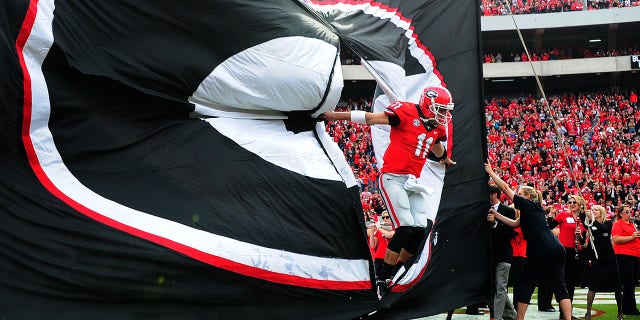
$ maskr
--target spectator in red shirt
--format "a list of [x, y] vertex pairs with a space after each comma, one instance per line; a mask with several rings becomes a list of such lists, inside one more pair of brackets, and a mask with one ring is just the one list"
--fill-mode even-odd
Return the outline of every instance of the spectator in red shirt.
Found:
[[559, 230], [558, 238], [562, 244], [566, 252], [564, 265], [565, 283], [571, 300], [573, 300], [574, 293], [578, 278], [579, 264], [578, 254], [583, 248], [586, 241], [584, 236], [585, 230], [582, 229], [580, 221], [580, 215], [584, 215], [586, 208], [586, 202], [581, 196], [570, 196], [568, 201], [569, 207], [569, 211], [562, 211], [557, 214], [554, 220]]
[[372, 224], [370, 233], [369, 231], [369, 245], [373, 252], [373, 256], [375, 268], [376, 271], [382, 270], [382, 266], [384, 261], [384, 257], [388, 243], [395, 233], [393, 229], [388, 211], [384, 210], [381, 215], [381, 221], [376, 221], [377, 223]]
[[621, 277], [623, 289], [623, 313], [627, 315], [640, 315], [640, 311], [637, 309], [635, 295], [636, 278], [638, 266], [638, 260], [640, 256], [640, 232], [636, 231], [636, 227], [631, 219], [632, 209], [626, 205], [621, 205], [617, 211], [617, 219], [612, 228], [612, 236], [613, 248], [615, 253]]

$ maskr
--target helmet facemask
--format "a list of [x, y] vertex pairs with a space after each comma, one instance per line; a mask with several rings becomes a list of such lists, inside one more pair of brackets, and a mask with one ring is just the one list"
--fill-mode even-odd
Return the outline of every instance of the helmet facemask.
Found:
[[451, 112], [449, 111], [453, 110], [454, 103], [442, 104], [435, 103], [435, 99], [430, 99], [433, 101], [429, 107], [430, 111], [434, 114], [434, 118], [437, 123], [443, 126], [447, 126], [452, 117]]

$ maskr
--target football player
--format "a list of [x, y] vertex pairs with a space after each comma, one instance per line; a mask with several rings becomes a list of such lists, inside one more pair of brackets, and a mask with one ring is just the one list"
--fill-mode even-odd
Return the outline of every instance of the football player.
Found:
[[388, 245], [382, 269], [379, 273], [378, 286], [381, 294], [385, 293], [391, 284], [391, 279], [397, 268], [398, 261], [404, 263], [414, 255], [434, 224], [428, 217], [426, 193], [430, 193], [429, 187], [418, 185], [416, 180], [420, 175], [427, 159], [449, 165], [457, 164], [448, 157], [446, 148], [440, 143], [447, 139], [446, 130], [454, 105], [451, 93], [445, 87], [429, 86], [423, 91], [418, 104], [410, 102], [397, 101], [391, 104], [382, 112], [373, 113], [362, 111], [340, 112], [327, 112], [321, 115], [322, 119], [329, 121], [340, 120], [347, 120], [358, 123], [390, 125], [390, 143], [383, 157], [383, 163], [379, 180], [379, 187], [395, 228], [395, 234]]

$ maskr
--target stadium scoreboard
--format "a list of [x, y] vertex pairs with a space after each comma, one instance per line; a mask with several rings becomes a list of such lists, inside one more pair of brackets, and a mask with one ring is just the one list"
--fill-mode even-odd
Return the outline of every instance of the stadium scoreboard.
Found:
[[632, 55], [630, 56], [631, 62], [631, 69], [640, 69], [640, 55]]

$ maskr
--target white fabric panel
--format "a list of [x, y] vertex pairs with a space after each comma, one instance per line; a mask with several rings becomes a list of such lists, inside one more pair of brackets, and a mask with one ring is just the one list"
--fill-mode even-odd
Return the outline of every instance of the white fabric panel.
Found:
[[312, 132], [307, 131], [296, 134], [287, 130], [282, 120], [277, 120], [212, 118], [205, 120], [222, 134], [234, 141], [242, 147], [265, 160], [278, 166], [309, 177], [329, 180], [342, 181], [341, 177], [326, 156]]
[[372, 144], [377, 163], [378, 168], [382, 168], [384, 162], [383, 157], [390, 142], [389, 134], [390, 126], [388, 125], [371, 125], [371, 132]]
[[[214, 108], [207, 107], [200, 104], [195, 103], [195, 112], [200, 115], [217, 117], [241, 119], [285, 119], [289, 118], [282, 112], [277, 110], [247, 110], [224, 106], [218, 106]], [[342, 69], [340, 65], [340, 61], [336, 60], [334, 71], [333, 79], [331, 83], [331, 87], [327, 97], [317, 111], [310, 116], [314, 117], [318, 117], [321, 113], [335, 109], [343, 88], [343, 78]]]
[[441, 198], [446, 170], [445, 165], [429, 160], [427, 160], [420, 177], [418, 179], [419, 184], [432, 188], [434, 192], [430, 194], [427, 194], [427, 206], [428, 218], [435, 221]]
[[393, 63], [384, 61], [370, 61], [366, 62], [368, 63], [382, 79], [395, 96], [401, 101], [406, 101], [407, 97], [407, 89], [405, 82], [405, 71], [403, 67]]
[[344, 83], [342, 69], [340, 59], [336, 59], [334, 67], [334, 71], [333, 78], [331, 84], [331, 88], [324, 102], [316, 112], [311, 115], [314, 117], [318, 117], [321, 113], [334, 110], [339, 101], [341, 96]]
[[335, 64], [337, 51], [336, 47], [318, 39], [296, 36], [274, 39], [247, 49], [229, 58], [218, 66], [207, 76], [189, 99], [191, 102], [215, 109], [240, 112], [251, 110], [277, 110], [281, 111], [310, 110], [318, 106], [323, 98], [333, 71], [335, 77], [331, 84], [332, 90], [324, 104], [333, 106], [337, 104], [343, 84], [340, 68]]
[[[42, 183], [53, 194], [85, 214], [94, 212], [104, 220], [110, 219], [134, 229], [185, 245], [199, 251], [251, 267], [261, 269], [278, 274], [289, 275], [305, 279], [343, 281], [370, 281], [368, 260], [354, 260], [320, 257], [294, 253], [247, 243], [203, 231], [124, 206], [100, 195], [83, 185], [66, 167], [55, 145], [52, 135], [48, 128], [48, 121], [51, 110], [47, 85], [42, 72], [42, 63], [53, 42], [51, 26], [53, 18], [54, 0], [39, 0], [34, 27], [26, 44], [23, 54], [32, 85], [33, 112], [30, 121], [29, 139], [38, 159], [38, 163], [32, 165], [43, 171]], [[301, 143], [295, 147], [303, 149], [297, 153], [311, 153], [305, 159], [314, 163], [314, 170], [328, 176], [340, 179], [337, 173], [322, 172], [321, 168], [327, 167], [328, 160], [323, 154], [324, 164], [319, 161], [315, 149], [320, 149], [314, 139], [313, 147], [304, 147], [305, 143]], [[251, 128], [265, 131], [275, 128], [274, 123], [263, 123], [262, 128]], [[309, 137], [298, 137], [297, 139], [311, 141]], [[280, 151], [286, 151], [290, 149], [285, 148]]]
[[418, 74], [405, 77], [405, 83], [406, 89], [409, 94], [407, 96], [407, 101], [418, 103], [420, 99], [420, 96], [424, 90], [428, 86], [442, 86], [443, 84], [441, 80], [433, 73]]

